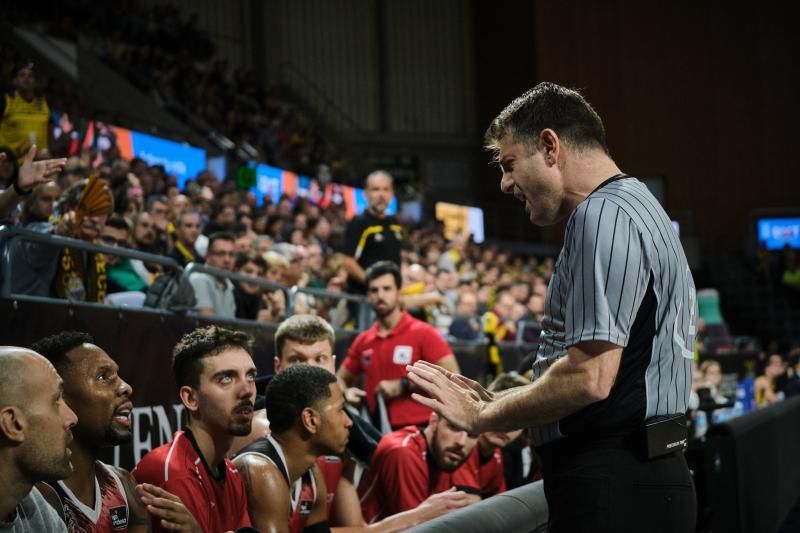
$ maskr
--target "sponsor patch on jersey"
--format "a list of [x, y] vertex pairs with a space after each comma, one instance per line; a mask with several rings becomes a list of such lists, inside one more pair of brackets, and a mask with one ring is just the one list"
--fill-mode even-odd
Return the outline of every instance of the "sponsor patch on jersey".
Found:
[[311, 514], [313, 506], [313, 501], [310, 499], [302, 499], [299, 503], [299, 512], [302, 517], [307, 517]]
[[128, 510], [127, 506], [119, 506], [117, 507], [113, 507], [109, 509], [109, 513], [112, 526], [114, 530], [123, 530], [127, 529], [128, 525]]
[[411, 364], [412, 360], [412, 356], [413, 350], [411, 346], [405, 345], [399, 345], [395, 347], [393, 355], [393, 363], [400, 365], [407, 365]]
[[370, 365], [373, 353], [373, 349], [368, 349], [363, 351], [361, 355], [362, 360], [362, 364], [365, 368], [366, 367]]

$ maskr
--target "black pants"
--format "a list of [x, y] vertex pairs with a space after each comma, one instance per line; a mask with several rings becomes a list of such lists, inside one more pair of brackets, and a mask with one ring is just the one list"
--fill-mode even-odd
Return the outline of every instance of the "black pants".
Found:
[[694, 486], [683, 453], [676, 453], [649, 460], [641, 456], [631, 447], [613, 447], [568, 447], [555, 453], [551, 450], [542, 453], [545, 494], [550, 512], [549, 533], [608, 532], [658, 532], [673, 533], [694, 532], [696, 525], [696, 500]]

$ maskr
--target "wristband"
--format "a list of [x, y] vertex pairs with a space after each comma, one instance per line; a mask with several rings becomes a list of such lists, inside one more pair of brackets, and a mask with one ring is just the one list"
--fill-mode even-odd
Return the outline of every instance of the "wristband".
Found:
[[23, 190], [19, 188], [18, 184], [15, 180], [12, 186], [12, 187], [16, 194], [21, 197], [25, 197], [30, 195], [33, 191], [32, 189], [28, 191], [23, 191]]
[[402, 390], [404, 394], [410, 394], [411, 390], [411, 385], [410, 381], [407, 377], [403, 377], [402, 376], [401, 381]]

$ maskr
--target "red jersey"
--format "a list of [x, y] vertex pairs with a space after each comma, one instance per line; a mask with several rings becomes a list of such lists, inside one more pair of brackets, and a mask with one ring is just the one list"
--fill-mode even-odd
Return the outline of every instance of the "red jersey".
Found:
[[[132, 473], [138, 483], [149, 483], [160, 487], [178, 496], [200, 525], [204, 532], [223, 532], [251, 525], [247, 509], [247, 501], [244, 483], [238, 471], [232, 462], [226, 458], [217, 466], [221, 476], [217, 479], [212, 475], [190, 431], [186, 429], [175, 433], [172, 441], [151, 451], [142, 458]], [[158, 520], [152, 519], [152, 527], [154, 532], [164, 531]]]
[[330, 519], [333, 504], [337, 487], [343, 471], [343, 463], [341, 457], [327, 455], [317, 457], [317, 463], [321, 473], [326, 483], [327, 490], [326, 513], [326, 517]]
[[487, 498], [507, 490], [502, 452], [500, 448], [495, 449], [491, 457], [485, 460], [481, 460], [479, 452], [476, 445], [476, 451], [472, 454], [470, 458], [477, 469], [482, 498]]
[[[343, 364], [354, 375], [366, 374], [364, 387], [367, 393], [366, 399], [369, 410], [374, 413], [376, 408], [375, 390], [380, 381], [399, 379], [407, 376], [406, 365], [410, 365], [419, 360], [435, 363], [446, 356], [452, 354], [452, 350], [436, 329], [404, 312], [400, 320], [393, 330], [385, 337], [379, 336], [377, 322], [370, 328], [357, 336], [350, 348]], [[390, 424], [394, 427], [427, 423], [431, 410], [413, 400], [409, 394], [404, 394], [387, 402], [387, 408]]]
[[94, 482], [95, 503], [92, 509], [79, 500], [62, 480], [47, 484], [54, 489], [60, 500], [63, 508], [66, 525], [70, 533], [109, 533], [127, 531], [130, 518], [127, 497], [123, 484], [114, 468], [97, 461], [95, 465], [95, 477]]
[[371, 468], [366, 471], [359, 485], [359, 494], [365, 521], [371, 523], [400, 512], [415, 508], [431, 495], [445, 491], [454, 486], [479, 495], [481, 491], [478, 473], [478, 460], [473, 457], [478, 455], [477, 447], [463, 464], [453, 472], [443, 472], [436, 467], [428, 453], [427, 441], [423, 432], [417, 426], [409, 426], [383, 436], [374, 454]]

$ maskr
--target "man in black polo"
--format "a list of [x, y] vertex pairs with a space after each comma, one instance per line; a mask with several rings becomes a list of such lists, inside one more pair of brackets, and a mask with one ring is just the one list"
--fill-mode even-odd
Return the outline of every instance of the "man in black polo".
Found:
[[401, 245], [403, 237], [402, 228], [395, 218], [387, 215], [386, 211], [394, 195], [392, 175], [378, 169], [367, 176], [365, 190], [368, 206], [364, 213], [353, 218], [346, 227], [344, 249], [345, 256], [344, 266], [348, 274], [348, 293], [366, 294], [365, 270], [376, 262], [386, 260], [400, 264]]

